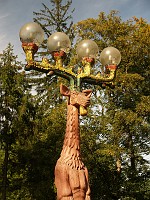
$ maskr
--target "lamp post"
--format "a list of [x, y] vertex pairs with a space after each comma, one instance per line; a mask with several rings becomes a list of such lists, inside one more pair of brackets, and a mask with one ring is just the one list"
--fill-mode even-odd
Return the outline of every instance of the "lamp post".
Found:
[[113, 81], [115, 77], [116, 73], [117, 65], [121, 62], [121, 57], [120, 53], [116, 48], [112, 47], [108, 47], [103, 50], [100, 55], [100, 61], [104, 68], [105, 66], [105, 72], [103, 75], [100, 71], [95, 75], [91, 73], [91, 70], [94, 65], [96, 58], [98, 54], [98, 48], [97, 44], [93, 41], [87, 39], [82, 41], [77, 45], [76, 52], [78, 59], [82, 64], [82, 68], [75, 73], [72, 68], [72, 66], [64, 66], [64, 62], [66, 55], [69, 51], [71, 47], [71, 43], [68, 36], [64, 33], [60, 32], [57, 32], [51, 35], [48, 39], [47, 45], [50, 53], [56, 64], [51, 64], [47, 58], [43, 58], [41, 62], [34, 60], [34, 55], [38, 50], [38, 46], [43, 42], [44, 38], [44, 32], [38, 24], [33, 22], [25, 24], [21, 29], [20, 32], [20, 39], [22, 43], [22, 47], [26, 55], [27, 64], [25, 68], [27, 70], [35, 70], [46, 73], [46, 74], [51, 76], [56, 75], [68, 80], [70, 89], [65, 86], [61, 85], [60, 90], [61, 94], [68, 96], [68, 107], [66, 131], [63, 148], [60, 157], [57, 162], [55, 170], [55, 182], [57, 189], [57, 199], [59, 200], [63, 199], [64, 200], [90, 200], [90, 190], [88, 182], [88, 175], [87, 170], [82, 161], [80, 154], [79, 120], [78, 115], [86, 115], [91, 93], [91, 90], [85, 90], [81, 92], [83, 82], [84, 83], [88, 83], [94, 85], [99, 85], [102, 87], [105, 85], [113, 86]]

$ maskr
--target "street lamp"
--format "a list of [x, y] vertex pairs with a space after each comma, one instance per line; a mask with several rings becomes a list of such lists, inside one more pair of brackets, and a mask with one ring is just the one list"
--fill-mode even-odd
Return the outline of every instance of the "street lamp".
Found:
[[64, 66], [64, 60], [71, 47], [71, 43], [68, 36], [64, 33], [60, 32], [56, 32], [49, 37], [47, 44], [49, 52], [54, 60], [56, 64], [51, 64], [47, 58], [43, 58], [41, 62], [34, 60], [34, 56], [38, 49], [39, 45], [43, 42], [44, 38], [44, 32], [40, 26], [36, 23], [32, 22], [24, 25], [20, 30], [20, 39], [22, 43], [22, 47], [26, 55], [27, 64], [25, 68], [27, 70], [35, 70], [46, 73], [46, 74], [51, 76], [56, 75], [68, 80], [70, 85], [70, 89], [63, 85], [60, 86], [60, 91], [64, 96], [68, 96], [67, 112], [67, 119], [66, 132], [63, 146], [60, 158], [58, 160], [55, 169], [55, 182], [57, 190], [57, 199], [59, 200], [63, 199], [84, 200], [90, 200], [90, 190], [88, 180], [88, 173], [86, 168], [82, 161], [80, 153], [80, 146], [79, 123], [79, 115], [87, 115], [87, 107], [89, 106], [90, 100], [91, 90], [87, 90], [81, 91], [81, 87], [83, 83], [88, 83], [94, 85], [99, 85], [102, 87], [105, 85], [113, 86], [113, 81], [115, 77], [116, 73], [117, 66], [121, 60], [121, 54], [116, 48], [112, 47], [108, 47], [103, 50], [100, 55], [100, 62], [106, 70], [103, 71], [106, 73], [101, 73], [100, 71], [95, 75], [90, 72], [96, 60], [98, 53], [98, 48], [97, 44], [93, 41], [87, 39], [82, 41], [77, 45], [76, 52], [78, 60], [82, 63], [82, 68], [79, 66], [77, 72], [74, 72], [72, 66]]

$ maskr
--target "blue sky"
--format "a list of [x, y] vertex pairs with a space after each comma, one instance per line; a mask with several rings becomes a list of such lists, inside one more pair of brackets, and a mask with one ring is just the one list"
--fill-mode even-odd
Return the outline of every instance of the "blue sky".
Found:
[[[42, 3], [47, 4], [45, 5], [50, 6], [50, 0], [0, 0], [0, 54], [6, 48], [9, 42], [14, 46], [14, 54], [18, 55], [18, 59], [21, 60], [25, 58], [19, 39], [19, 31], [22, 25], [33, 20], [33, 11], [39, 12], [43, 8]], [[72, 0], [72, 8], [76, 8], [74, 12], [73, 17], [74, 22], [89, 18], [96, 18], [101, 11], [103, 11], [108, 14], [112, 10], [117, 10], [121, 13], [119, 13], [123, 20], [131, 19], [133, 16], [140, 17], [144, 17], [150, 24], [150, 0]], [[63, 0], [64, 4], [67, 0]]]

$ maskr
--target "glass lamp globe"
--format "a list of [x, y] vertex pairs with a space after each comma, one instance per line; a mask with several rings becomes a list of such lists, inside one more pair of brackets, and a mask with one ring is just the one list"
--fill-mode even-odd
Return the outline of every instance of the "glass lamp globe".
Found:
[[100, 57], [100, 61], [103, 66], [110, 65], [118, 65], [120, 63], [121, 59], [121, 55], [118, 49], [117, 49], [113, 47], [108, 47], [106, 48], [101, 52]]
[[38, 46], [43, 42], [44, 38], [44, 32], [40, 25], [34, 22], [29, 22], [31, 23], [27, 23], [23, 26], [22, 27], [20, 30], [19, 37], [20, 35], [20, 39], [22, 43], [34, 43]]
[[48, 38], [47, 45], [50, 53], [51, 53], [55, 51], [65, 51], [63, 52], [68, 53], [71, 47], [71, 43], [69, 38], [65, 33], [61, 32], [57, 32], [53, 34]]
[[80, 60], [85, 57], [96, 58], [96, 57], [98, 53], [98, 46], [94, 41], [86, 39], [86, 40], [81, 41], [77, 46], [76, 52], [79, 60]]

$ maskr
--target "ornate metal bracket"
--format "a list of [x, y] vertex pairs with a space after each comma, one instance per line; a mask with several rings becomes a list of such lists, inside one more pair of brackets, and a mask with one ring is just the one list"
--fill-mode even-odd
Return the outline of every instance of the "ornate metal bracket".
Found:
[[[107, 66], [107, 74], [106, 72], [103, 76], [100, 72], [95, 75], [91, 74], [91, 67], [92, 67], [94, 63], [94, 59], [92, 58], [84, 58], [82, 62], [83, 66], [83, 70], [80, 70], [77, 74], [72, 71], [72, 66], [67, 66], [66, 69], [63, 65], [63, 61], [67, 54], [63, 51], [53, 52], [53, 57], [55, 61], [55, 65], [53, 65], [49, 62], [47, 58], [43, 58], [41, 62], [38, 62], [34, 61], [34, 56], [38, 49], [38, 46], [33, 43], [24, 43], [23, 42], [22, 47], [26, 55], [27, 65], [26, 64], [25, 70], [34, 70], [46, 73], [48, 75], [53, 76], [51, 75], [56, 75], [66, 79], [70, 82], [70, 89], [80, 91], [81, 84], [84, 83], [88, 83], [94, 85], [101, 85], [99, 86], [104, 87], [107, 85], [113, 86], [113, 81], [115, 77], [116, 73], [117, 66], [115, 65], [111, 65]], [[81, 107], [80, 110], [80, 114], [82, 115], [86, 115], [87, 111]]]
[[44, 72], [48, 75], [48, 74], [52, 74], [51, 71], [53, 71], [53, 75], [55, 74], [68, 80], [71, 81], [71, 88], [75, 89], [76, 87], [80, 87], [79, 81], [79, 79], [81, 84], [81, 82], [90, 83], [96, 85], [107, 84], [111, 84], [115, 77], [116, 73], [117, 66], [115, 65], [111, 65], [107, 66], [107, 70], [108, 72], [104, 75], [100, 74], [102, 73], [97, 73], [97, 75], [92, 75], [91, 72], [91, 68], [94, 62], [94, 59], [91, 59], [85, 58], [82, 62], [84, 70], [82, 72], [82, 70], [77, 74], [74, 73], [71, 66], [67, 66], [65, 69], [63, 66], [63, 60], [65, 56], [65, 52], [61, 51], [52, 53], [55, 60], [55, 65], [50, 64], [47, 58], [42, 58], [42, 62], [38, 62], [34, 61], [34, 54], [37, 52], [38, 48], [35, 44], [31, 43], [28, 44], [24, 43], [22, 45], [24, 51], [26, 55], [27, 64], [25, 68], [27, 70], [35, 70], [39, 71]]

